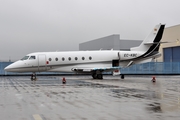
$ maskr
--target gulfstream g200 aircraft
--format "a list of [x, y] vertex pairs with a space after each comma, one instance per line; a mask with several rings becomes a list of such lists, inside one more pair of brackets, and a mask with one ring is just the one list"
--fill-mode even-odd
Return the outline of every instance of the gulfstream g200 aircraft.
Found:
[[41, 72], [73, 72], [71, 71], [78, 73], [91, 73], [93, 78], [96, 79], [101, 79], [103, 78], [102, 73], [104, 72], [121, 70], [121, 68], [130, 66], [131, 65], [141, 63], [150, 62], [151, 60], [156, 58], [162, 55], [158, 52], [165, 25], [160, 24], [155, 26], [150, 34], [144, 40], [138, 47], [131, 48], [130, 51], [111, 50], [91, 51], [82, 51], [60, 52], [41, 52], [31, 53], [22, 58], [22, 59], [15, 62], [5, 68], [6, 71], [15, 72], [34, 72], [32, 73]]

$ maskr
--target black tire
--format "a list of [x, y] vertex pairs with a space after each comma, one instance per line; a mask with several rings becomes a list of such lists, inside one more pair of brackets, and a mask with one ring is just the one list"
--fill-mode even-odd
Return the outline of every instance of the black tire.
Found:
[[98, 74], [97, 77], [99, 79], [103, 79], [103, 75], [102, 74]]
[[124, 75], [122, 73], [121, 78], [122, 79], [124, 79]]
[[97, 79], [97, 74], [93, 73], [95, 74], [92, 74], [93, 79]]

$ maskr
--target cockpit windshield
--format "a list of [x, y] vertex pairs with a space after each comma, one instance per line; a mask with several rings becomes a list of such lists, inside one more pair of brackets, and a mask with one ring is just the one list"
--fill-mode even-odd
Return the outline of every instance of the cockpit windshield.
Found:
[[27, 60], [29, 57], [30, 56], [25, 56], [20, 60]]
[[34, 56], [30, 56], [29, 60], [32, 60], [37, 58]]

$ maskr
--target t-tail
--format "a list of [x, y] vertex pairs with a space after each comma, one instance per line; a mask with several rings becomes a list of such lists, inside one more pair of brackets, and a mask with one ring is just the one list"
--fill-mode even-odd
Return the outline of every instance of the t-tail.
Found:
[[138, 47], [135, 47], [131, 48], [131, 51], [140, 51], [145, 53], [142, 56], [141, 54], [141, 58], [144, 57], [144, 58], [152, 56], [158, 54], [159, 49], [161, 41], [161, 40], [165, 26], [166, 25], [161, 24], [157, 25], [156, 25], [149, 35], [146, 38]]

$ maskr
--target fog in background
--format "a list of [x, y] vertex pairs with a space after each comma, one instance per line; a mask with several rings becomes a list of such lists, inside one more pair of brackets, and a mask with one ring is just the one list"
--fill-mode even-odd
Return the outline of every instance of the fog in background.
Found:
[[156, 24], [162, 23], [166, 24], [166, 27], [175, 25], [179, 24], [180, 20], [180, 0], [0, 0], [0, 61], [7, 61], [10, 59], [13, 61], [21, 58], [28, 53], [46, 51], [65, 51], [78, 50], [79, 44], [80, 43], [88, 41], [110, 35], [115, 34], [120, 34], [120, 39], [142, 40], [146, 37]]

